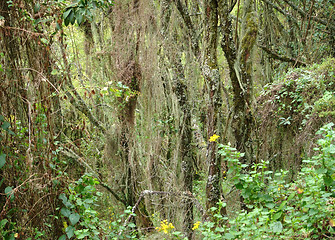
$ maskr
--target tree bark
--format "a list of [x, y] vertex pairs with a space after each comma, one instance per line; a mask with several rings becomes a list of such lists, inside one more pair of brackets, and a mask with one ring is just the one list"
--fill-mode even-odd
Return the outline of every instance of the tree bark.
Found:
[[[221, 83], [217, 60], [218, 32], [218, 4], [217, 0], [204, 1], [204, 21], [205, 25], [204, 40], [204, 53], [202, 65], [202, 74], [204, 77], [209, 97], [207, 116], [207, 134], [208, 138], [217, 133], [218, 125], [218, 117], [220, 109], [222, 105], [222, 100], [220, 95], [221, 91]], [[208, 142], [207, 155], [207, 161], [209, 165], [208, 176], [206, 188], [206, 194], [207, 198], [206, 205], [207, 212], [211, 219], [212, 215], [210, 209], [217, 206], [217, 204], [221, 198], [221, 163], [220, 158], [217, 154], [217, 145], [216, 141]]]

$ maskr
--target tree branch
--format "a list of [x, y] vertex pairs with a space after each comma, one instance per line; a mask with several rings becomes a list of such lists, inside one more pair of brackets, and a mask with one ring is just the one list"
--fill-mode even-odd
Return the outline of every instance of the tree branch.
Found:
[[72, 150], [70, 149], [65, 149], [67, 150], [62, 150], [61, 153], [62, 153], [66, 156], [71, 158], [78, 162], [81, 166], [82, 166], [89, 170], [88, 171], [92, 173], [94, 177], [98, 179], [100, 185], [110, 192], [115, 198], [117, 200], [122, 203], [126, 208], [127, 206], [126, 200], [121, 198], [118, 194], [105, 183], [102, 180], [99, 176], [84, 159], [77, 154]]
[[[69, 62], [68, 64], [65, 48], [63, 36], [63, 34], [60, 40], [61, 40], [61, 50], [62, 56], [66, 70], [67, 75], [66, 76], [65, 80], [67, 87], [71, 90], [66, 90], [64, 84], [62, 84], [62, 87], [65, 92], [66, 96], [69, 98], [70, 102], [74, 107], [85, 115], [87, 116], [91, 123], [95, 126], [103, 133], [107, 132], [106, 131], [105, 129], [99, 121], [95, 118], [90, 110], [87, 106], [85, 102], [77, 91], [72, 82], [70, 71]], [[73, 92], [74, 96], [70, 93]], [[76, 99], [74, 97], [75, 95]]]
[[[312, 20], [321, 24], [332, 29], [333, 30], [335, 30], [335, 26], [331, 23], [319, 18], [315, 16], [312, 16], [311, 18]], [[286, 3], [296, 11], [303, 17], [306, 17], [307, 13], [305, 12], [297, 6], [292, 3], [292, 1], [284, 0], [282, 0]]]
[[305, 66], [308, 64], [304, 62], [297, 59], [285, 56], [280, 55], [275, 52], [272, 50], [264, 46], [260, 45], [257, 45], [268, 54], [271, 56], [269, 57], [285, 62], [289, 62], [294, 64], [298, 66]]
[[65, 93], [67, 97], [68, 97], [70, 102], [75, 108], [81, 112], [89, 119], [91, 123], [95, 126], [103, 133], [107, 132], [106, 131], [105, 129], [98, 120], [94, 117], [92, 113], [84, 101], [80, 96], [76, 90], [71, 81], [71, 83], [67, 84], [71, 87], [70, 88], [74, 94], [77, 98], [77, 101], [75, 98], [70, 92], [65, 90]]
[[192, 22], [190, 16], [187, 11], [186, 7], [184, 6], [183, 5], [180, 0], [174, 0], [174, 2], [180, 14], [183, 19], [186, 26], [188, 30], [188, 34], [190, 37], [191, 43], [191, 47], [194, 54], [197, 58], [199, 57], [200, 53], [199, 43], [197, 35]]
[[298, 20], [288, 12], [284, 10], [272, 2], [271, 2], [267, 0], [260, 0], [262, 1], [270, 6], [279, 12], [283, 15], [287, 16], [289, 18], [294, 21], [294, 22], [298, 27]]

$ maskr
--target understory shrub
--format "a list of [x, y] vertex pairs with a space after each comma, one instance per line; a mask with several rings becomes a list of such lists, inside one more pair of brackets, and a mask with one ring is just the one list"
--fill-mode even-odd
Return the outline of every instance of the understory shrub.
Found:
[[303, 165], [300, 172], [295, 181], [291, 182], [286, 182], [288, 171], [282, 171], [273, 172], [268, 170], [268, 162], [255, 163], [251, 167], [245, 164], [241, 164], [238, 159], [240, 155], [235, 149], [229, 146], [219, 145], [219, 152], [225, 159], [228, 163], [229, 169], [227, 183], [232, 183], [233, 187], [239, 189], [247, 208], [239, 213], [236, 218], [227, 220], [224, 216], [218, 215], [218, 219], [226, 220], [221, 226], [214, 223], [200, 224], [198, 235], [202, 235], [206, 239], [327, 239], [335, 239], [335, 132], [332, 128], [334, 124], [330, 123], [321, 128], [317, 133], [323, 137], [317, 142], [319, 147], [314, 149], [316, 151], [316, 155], [310, 159], [303, 161]]

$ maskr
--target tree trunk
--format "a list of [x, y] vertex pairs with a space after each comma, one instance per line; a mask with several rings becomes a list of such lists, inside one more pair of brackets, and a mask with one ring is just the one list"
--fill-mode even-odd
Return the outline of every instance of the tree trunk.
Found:
[[[217, 60], [218, 26], [218, 4], [217, 0], [211, 0], [209, 1], [205, 1], [204, 6], [204, 20], [205, 24], [204, 41], [204, 53], [202, 66], [202, 74], [205, 80], [205, 84], [207, 85], [208, 99], [207, 126], [207, 134], [208, 138], [217, 133], [218, 125], [218, 118], [221, 106], [222, 106], [222, 100], [220, 95], [221, 91], [221, 83]], [[206, 194], [207, 198], [206, 207], [209, 215], [212, 216], [210, 210], [212, 207], [216, 207], [221, 197], [221, 163], [220, 158], [217, 154], [217, 145], [216, 140], [208, 143], [207, 154], [207, 161], [209, 165], [208, 176], [206, 188]]]

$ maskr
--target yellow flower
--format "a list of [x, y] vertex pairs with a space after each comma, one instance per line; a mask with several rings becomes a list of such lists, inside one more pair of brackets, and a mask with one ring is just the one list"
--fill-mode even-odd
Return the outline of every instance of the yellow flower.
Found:
[[18, 232], [17, 234], [16, 232], [14, 235], [14, 238], [18, 238], [19, 236]]
[[215, 134], [211, 136], [209, 140], [211, 142], [216, 142], [216, 141], [220, 136]]
[[64, 221], [63, 224], [64, 228], [66, 229], [68, 227], [67, 222]]
[[298, 188], [297, 191], [298, 194], [302, 194], [304, 190], [302, 188]]
[[162, 231], [166, 234], [168, 234], [171, 230], [175, 228], [172, 223], [168, 223], [168, 221], [166, 220], [162, 220], [164, 221], [161, 221], [160, 227], [156, 227], [156, 229], [158, 232]]
[[198, 222], [194, 223], [194, 227], [191, 229], [194, 230], [198, 229], [201, 223], [200, 221], [196, 221]]

